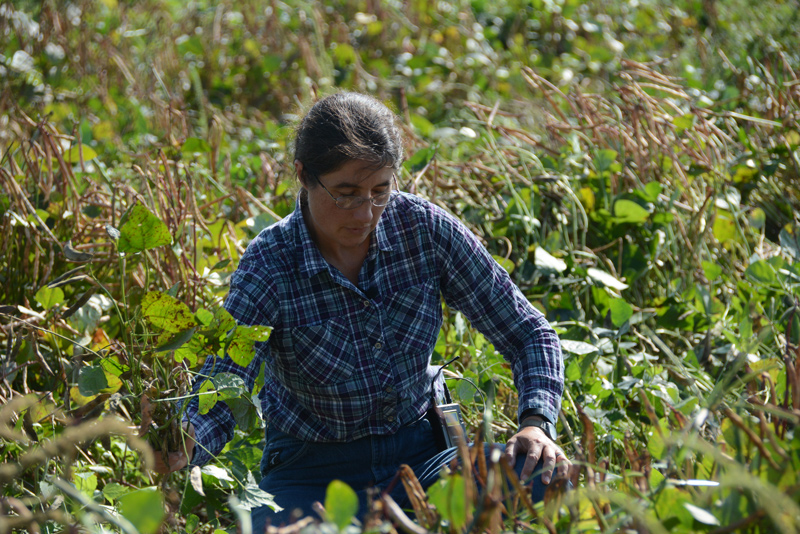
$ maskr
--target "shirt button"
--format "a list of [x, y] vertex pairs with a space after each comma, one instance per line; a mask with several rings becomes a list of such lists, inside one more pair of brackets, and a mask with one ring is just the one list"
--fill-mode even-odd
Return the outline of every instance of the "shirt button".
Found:
[[369, 307], [370, 305], [370, 301], [366, 300], [364, 300], [363, 303], [364, 307]]
[[390, 393], [393, 391], [393, 387], [391, 386], [386, 386], [385, 391], [385, 392]]
[[376, 342], [378, 343], [375, 343], [374, 348], [376, 349], [380, 349], [382, 348], [382, 344], [380, 342]]
[[393, 415], [388, 415], [386, 418], [387, 421], [389, 422], [393, 422], [395, 418], [394, 417]]

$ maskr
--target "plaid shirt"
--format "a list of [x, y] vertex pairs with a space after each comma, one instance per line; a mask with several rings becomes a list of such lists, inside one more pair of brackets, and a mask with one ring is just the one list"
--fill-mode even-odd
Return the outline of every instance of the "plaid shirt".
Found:
[[[422, 417], [428, 407], [437, 367], [429, 365], [442, 323], [441, 296], [450, 307], [461, 311], [510, 363], [519, 396], [519, 414], [531, 410], [556, 421], [563, 387], [563, 365], [558, 337], [543, 316], [528, 301], [472, 233], [448, 212], [413, 195], [402, 193], [385, 210], [371, 238], [368, 254], [359, 276], [358, 287], [325, 261], [309, 235], [299, 202], [291, 215], [263, 231], [251, 242], [233, 276], [225, 307], [241, 325], [268, 325], [274, 328], [268, 341], [256, 345], [256, 358], [245, 368], [227, 358], [216, 362], [215, 372], [237, 373], [251, 389], [263, 363], [265, 367], [265, 384], [259, 396], [264, 418], [280, 430], [308, 441], [348, 441], [374, 434], [390, 434]], [[226, 404], [220, 401], [205, 417], [198, 414], [196, 400], [187, 405], [186, 415], [195, 427], [198, 445], [192, 464], [203, 465], [232, 438], [235, 422]], [[215, 358], [208, 358], [200, 374], [209, 374]]]

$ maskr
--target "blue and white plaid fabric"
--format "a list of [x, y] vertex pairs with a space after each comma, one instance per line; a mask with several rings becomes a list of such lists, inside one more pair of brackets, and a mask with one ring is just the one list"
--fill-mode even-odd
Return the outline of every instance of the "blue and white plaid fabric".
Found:
[[[273, 326], [269, 341], [257, 344], [255, 360], [245, 368], [226, 358], [218, 362], [209, 356], [200, 374], [223, 372], [238, 374], [251, 389], [262, 364], [265, 368], [265, 384], [260, 394], [264, 419], [282, 431], [308, 441], [348, 441], [374, 434], [390, 434], [421, 417], [428, 407], [432, 380], [438, 368], [429, 364], [442, 322], [442, 296], [449, 307], [461, 311], [510, 363], [519, 395], [519, 413], [532, 409], [555, 422], [560, 405], [563, 386], [563, 365], [558, 337], [543, 316], [528, 301], [472, 233], [448, 212], [413, 195], [403, 193], [385, 210], [373, 234], [369, 250], [357, 287], [325, 261], [310, 237], [298, 202], [293, 214], [261, 232], [249, 246], [233, 276], [225, 306], [239, 324]], [[198, 445], [192, 464], [203, 465], [233, 436], [234, 420], [226, 404], [219, 402], [207, 415], [199, 416], [196, 400], [187, 405], [186, 415], [195, 427]]]

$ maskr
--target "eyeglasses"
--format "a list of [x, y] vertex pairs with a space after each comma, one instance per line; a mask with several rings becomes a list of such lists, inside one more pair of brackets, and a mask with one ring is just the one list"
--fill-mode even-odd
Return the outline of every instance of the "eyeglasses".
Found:
[[[335, 197], [330, 192], [322, 183], [317, 176], [316, 178], [318, 183], [329, 195], [334, 201], [338, 208], [346, 210], [352, 210], [361, 206], [364, 202], [369, 201], [374, 207], [384, 207], [390, 204], [396, 197], [396, 190], [392, 189], [386, 192], [370, 197], [364, 197], [352, 195], [347, 195]], [[392, 177], [392, 184], [396, 183], [395, 174]]]

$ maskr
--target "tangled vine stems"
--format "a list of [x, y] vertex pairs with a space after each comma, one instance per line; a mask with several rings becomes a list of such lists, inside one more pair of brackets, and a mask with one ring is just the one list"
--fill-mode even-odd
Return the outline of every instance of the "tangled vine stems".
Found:
[[[0, 463], [0, 485], [10, 484], [26, 470], [35, 466], [44, 464], [48, 459], [56, 457], [68, 457], [78, 445], [89, 442], [105, 436], [117, 435], [125, 438], [128, 445], [139, 452], [142, 456], [145, 467], [149, 468], [154, 462], [153, 452], [147, 443], [136, 435], [135, 429], [119, 419], [108, 417], [100, 419], [96, 419], [65, 428], [62, 433], [23, 454], [15, 461]], [[13, 429], [11, 424], [14, 418], [40, 401], [34, 396], [15, 397], [0, 410], [0, 437], [26, 446], [30, 441], [27, 436]]]

